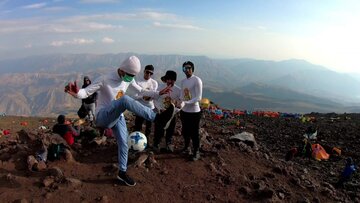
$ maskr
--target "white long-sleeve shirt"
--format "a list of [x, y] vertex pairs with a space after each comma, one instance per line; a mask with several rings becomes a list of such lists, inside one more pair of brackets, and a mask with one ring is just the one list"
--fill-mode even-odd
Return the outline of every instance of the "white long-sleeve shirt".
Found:
[[[147, 80], [146, 81], [143, 77], [142, 79], [136, 81], [137, 84], [141, 87], [146, 90], [155, 91], [158, 89], [158, 82], [155, 80], [151, 78], [150, 78]], [[152, 109], [154, 109], [154, 105], [153, 98], [149, 97], [146, 97], [144, 98], [143, 94], [138, 93], [134, 95], [134, 98], [140, 102], [142, 104]]]
[[199, 103], [202, 97], [202, 87], [203, 89], [202, 80], [198, 77], [194, 75], [193, 74], [190, 78], [186, 78], [181, 81], [181, 95], [180, 97], [183, 102], [185, 104], [181, 111], [188, 112], [199, 112], [201, 111]]
[[76, 97], [80, 99], [86, 98], [94, 93], [94, 92], [98, 92], [97, 106], [96, 111], [96, 115], [103, 108], [109, 105], [114, 100], [121, 98], [125, 94], [127, 90], [130, 85], [133, 87], [136, 92], [141, 93], [147, 96], [153, 97], [158, 94], [158, 92], [152, 91], [146, 92], [138, 85], [134, 79], [130, 82], [124, 82], [118, 74], [117, 69], [116, 71], [105, 75], [101, 76], [93, 81], [90, 85], [85, 88], [80, 89], [77, 94]]
[[[166, 99], [170, 98], [174, 104], [179, 104], [174, 106], [176, 106], [175, 110], [176, 112], [180, 111], [181, 105], [181, 101], [180, 97], [181, 93], [181, 88], [176, 85], [175, 85], [171, 87], [171, 91], [169, 93], [154, 97], [154, 103], [156, 108], [159, 112], [166, 109], [166, 103], [169, 101]], [[167, 87], [167, 84], [165, 83], [159, 85], [158, 90], [161, 90]], [[178, 108], [179, 106], [180, 108]]]

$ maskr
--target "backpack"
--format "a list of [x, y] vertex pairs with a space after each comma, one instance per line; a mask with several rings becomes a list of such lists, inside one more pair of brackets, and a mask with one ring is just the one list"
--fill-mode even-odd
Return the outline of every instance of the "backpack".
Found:
[[58, 160], [60, 160], [61, 155], [64, 151], [66, 147], [65, 146], [64, 144], [51, 144], [48, 148], [48, 150], [47, 159], [51, 161]]
[[88, 112], [83, 104], [82, 104], [80, 108], [77, 113], [80, 119], [83, 119], [87, 116]]

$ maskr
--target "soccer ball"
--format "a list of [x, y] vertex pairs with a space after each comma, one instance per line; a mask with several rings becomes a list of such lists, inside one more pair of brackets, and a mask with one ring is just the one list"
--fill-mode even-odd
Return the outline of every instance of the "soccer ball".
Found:
[[128, 146], [130, 150], [137, 151], [139, 152], [144, 150], [146, 148], [147, 144], [147, 140], [146, 136], [142, 133], [138, 131], [134, 131], [136, 132], [132, 132], [128, 137]]

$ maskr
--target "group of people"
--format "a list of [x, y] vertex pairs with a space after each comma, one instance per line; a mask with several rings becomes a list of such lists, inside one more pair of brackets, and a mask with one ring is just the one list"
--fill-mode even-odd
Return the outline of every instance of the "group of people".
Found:
[[[96, 108], [94, 113], [95, 121], [95, 126], [102, 128], [111, 128], [117, 141], [118, 149], [118, 160], [119, 170], [117, 178], [129, 186], [135, 186], [136, 182], [127, 175], [128, 148], [127, 141], [128, 131], [123, 113], [126, 109], [136, 115], [135, 129], [140, 130], [145, 119], [147, 123], [146, 126], [145, 134], [149, 136], [152, 122], [155, 126], [153, 148], [157, 149], [166, 130], [166, 142], [168, 150], [173, 151], [173, 147], [171, 138], [175, 128], [176, 119], [175, 114], [179, 111], [182, 125], [182, 134], [184, 138], [184, 146], [183, 151], [189, 153], [190, 151], [190, 140], [192, 140], [193, 147], [192, 160], [197, 161], [200, 157], [199, 149], [200, 145], [199, 127], [201, 115], [201, 111], [199, 103], [202, 97], [202, 80], [194, 74], [194, 65], [190, 60], [183, 63], [182, 70], [186, 77], [181, 82], [180, 87], [175, 84], [177, 77], [176, 71], [168, 70], [161, 79], [163, 83], [160, 85], [150, 76], [154, 74], [154, 67], [148, 64], [144, 69], [144, 78], [137, 81], [133, 78], [141, 71], [141, 63], [137, 56], [130, 56], [122, 62], [117, 70], [106, 75], [101, 76], [88, 85], [80, 89], [77, 87], [76, 82], [68, 84], [65, 88], [65, 92], [76, 98], [85, 99], [97, 92]], [[125, 94], [129, 86], [132, 87], [136, 93], [135, 99]]]

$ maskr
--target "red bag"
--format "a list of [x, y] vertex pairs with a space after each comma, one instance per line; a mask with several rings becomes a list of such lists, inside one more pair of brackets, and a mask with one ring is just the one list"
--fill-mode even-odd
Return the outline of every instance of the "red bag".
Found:
[[63, 137], [70, 146], [74, 143], [74, 139], [72, 131], [69, 130], [69, 131], [65, 133], [64, 137]]

